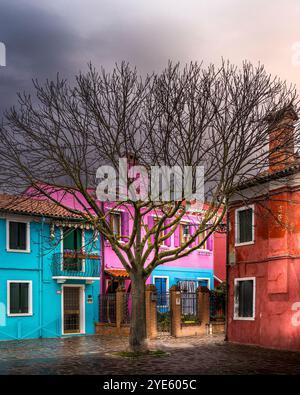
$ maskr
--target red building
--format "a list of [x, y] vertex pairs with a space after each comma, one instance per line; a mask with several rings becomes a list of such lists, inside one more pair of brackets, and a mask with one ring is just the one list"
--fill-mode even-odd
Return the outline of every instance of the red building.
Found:
[[[292, 147], [284, 152], [278, 148], [276, 153], [269, 156], [269, 169], [263, 174], [243, 184], [231, 202], [229, 213], [230, 226], [229, 241], [228, 275], [229, 292], [227, 337], [229, 341], [293, 350], [300, 350], [300, 163], [299, 156], [291, 153]], [[291, 136], [297, 116], [291, 108], [276, 115], [277, 129], [270, 131], [270, 140], [269, 147], [273, 149], [280, 140], [279, 133]], [[278, 158], [285, 159], [279, 164]]]

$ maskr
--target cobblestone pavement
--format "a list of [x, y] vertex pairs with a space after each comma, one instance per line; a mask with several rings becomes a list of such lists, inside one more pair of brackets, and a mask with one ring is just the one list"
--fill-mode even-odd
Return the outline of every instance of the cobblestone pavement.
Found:
[[284, 351], [270, 350], [257, 347], [232, 344], [223, 341], [223, 336], [216, 336], [195, 337], [177, 339], [166, 336], [150, 342], [150, 348], [167, 350], [168, 354], [162, 358], [147, 356], [132, 360], [111, 355], [112, 351], [126, 350], [128, 340], [124, 338], [107, 337], [99, 336], [73, 337], [61, 339], [44, 339], [21, 341], [0, 342], [0, 374], [61, 374], [65, 375], [74, 374], [212, 374], [300, 374], [300, 353]]

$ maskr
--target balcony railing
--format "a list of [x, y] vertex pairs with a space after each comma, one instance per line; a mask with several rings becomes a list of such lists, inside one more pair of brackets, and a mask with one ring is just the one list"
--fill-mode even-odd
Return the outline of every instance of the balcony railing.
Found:
[[99, 255], [95, 254], [91, 254], [73, 251], [75, 252], [71, 252], [57, 253], [53, 255], [52, 266], [51, 264], [52, 274], [53, 278], [87, 278], [85, 279], [100, 278], [100, 259]]

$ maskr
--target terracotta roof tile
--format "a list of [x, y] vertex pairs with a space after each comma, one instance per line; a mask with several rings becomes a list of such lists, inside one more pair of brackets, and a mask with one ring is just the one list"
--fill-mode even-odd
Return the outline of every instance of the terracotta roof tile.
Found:
[[8, 212], [18, 214], [25, 214], [30, 215], [43, 216], [55, 218], [64, 218], [77, 219], [81, 217], [58, 205], [52, 202], [45, 200], [40, 200], [36, 199], [23, 195], [21, 196], [4, 194], [0, 194], [0, 212]]
[[114, 277], [119, 277], [128, 278], [129, 276], [128, 272], [124, 269], [105, 269], [105, 273], [106, 273]]

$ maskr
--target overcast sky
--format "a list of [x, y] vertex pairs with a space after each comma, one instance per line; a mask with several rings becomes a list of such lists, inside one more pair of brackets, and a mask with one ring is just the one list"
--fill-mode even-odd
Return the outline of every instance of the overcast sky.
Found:
[[71, 78], [91, 60], [95, 66], [102, 65], [109, 69], [117, 61], [125, 60], [138, 67], [142, 72], [155, 70], [159, 71], [170, 59], [184, 63], [193, 60], [218, 63], [222, 56], [239, 65], [244, 58], [255, 63], [259, 61], [263, 63], [268, 71], [296, 84], [300, 91], [300, 0], [294, 0], [49, 0], [0, 0], [0, 41], [6, 45], [7, 55], [7, 67], [0, 67], [0, 112], [6, 107], [14, 103], [16, 91], [31, 90], [31, 78], [52, 78], [59, 72], [66, 77]]

